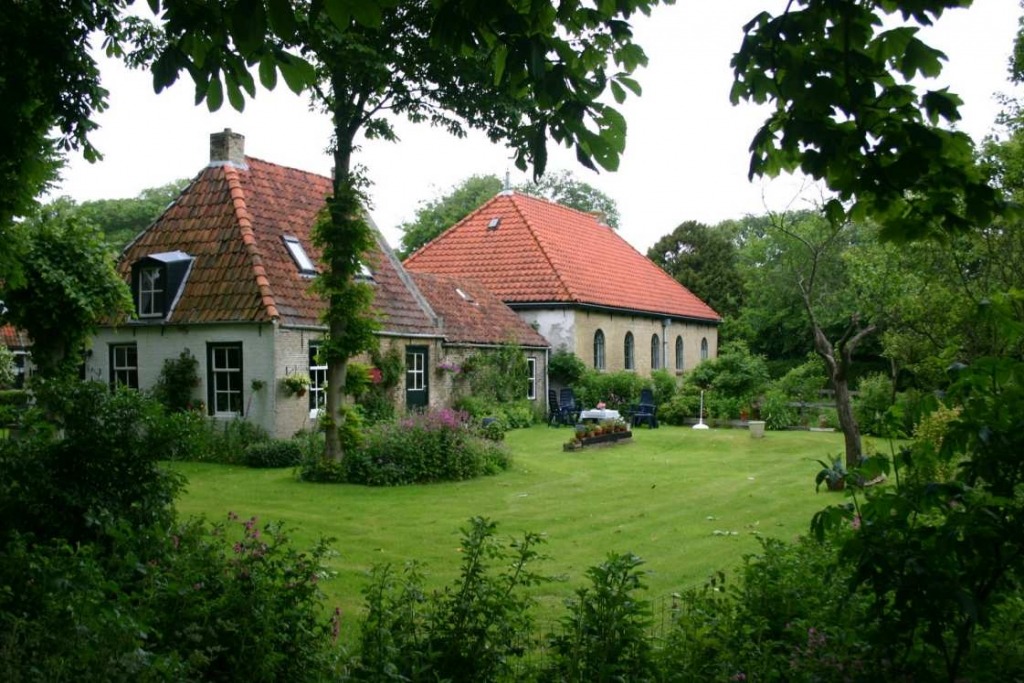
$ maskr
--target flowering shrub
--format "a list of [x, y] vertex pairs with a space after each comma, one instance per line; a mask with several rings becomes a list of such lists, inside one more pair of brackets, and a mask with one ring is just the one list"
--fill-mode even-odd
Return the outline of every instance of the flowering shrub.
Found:
[[379, 424], [366, 431], [363, 446], [345, 456], [346, 481], [382, 486], [449, 480], [463, 480], [508, 469], [509, 461], [507, 453], [496, 442], [480, 438], [473, 432], [467, 412], [443, 409], [410, 416], [395, 423]]

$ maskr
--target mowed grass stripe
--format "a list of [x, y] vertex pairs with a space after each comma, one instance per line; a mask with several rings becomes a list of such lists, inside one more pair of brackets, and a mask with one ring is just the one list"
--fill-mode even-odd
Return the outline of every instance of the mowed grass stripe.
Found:
[[560, 602], [585, 581], [584, 571], [613, 552], [633, 552], [647, 560], [649, 595], [652, 599], [702, 583], [714, 570], [735, 568], [744, 554], [757, 551], [757, 534], [788, 539], [806, 532], [812, 513], [841, 498], [814, 492], [815, 459], [840, 452], [843, 441], [839, 433], [769, 432], [764, 439], [752, 440], [746, 430], [695, 430], [679, 427], [636, 430], [632, 442], [568, 452], [561, 450], [571, 431], [540, 426], [508, 433], [507, 442], [515, 462], [510, 472], [472, 481], [393, 488], [298, 483], [291, 470], [262, 470], [194, 463], [174, 463], [172, 467], [188, 476], [189, 485], [177, 504], [181, 516], [201, 515], [213, 520], [224, 520], [229, 510], [245, 518], [284, 522], [299, 547], [309, 546], [319, 537], [332, 537], [337, 554], [329, 564], [338, 576], [324, 585], [331, 602], [350, 615], [360, 611], [367, 572], [375, 564], [420, 560], [433, 587], [450, 582], [458, 573], [460, 531], [470, 516], [481, 515], [497, 521], [501, 537], [521, 536], [527, 530], [546, 535], [542, 551], [550, 557], [537, 568], [567, 580], [536, 588], [543, 618], [553, 618]]

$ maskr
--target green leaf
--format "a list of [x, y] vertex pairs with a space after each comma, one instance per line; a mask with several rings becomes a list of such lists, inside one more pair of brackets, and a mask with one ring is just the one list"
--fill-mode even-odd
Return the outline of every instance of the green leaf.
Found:
[[351, 4], [351, 11], [355, 21], [363, 26], [370, 28], [377, 28], [382, 24], [383, 18], [381, 8], [375, 1], [369, 0], [357, 0]]
[[626, 97], [625, 91], [619, 83], [615, 81], [610, 81], [610, 87], [614, 99], [617, 104], [621, 104], [625, 101]]
[[266, 16], [262, 0], [238, 0], [231, 12], [231, 35], [243, 55], [249, 55], [258, 51], [264, 43], [266, 31]]
[[301, 93], [307, 87], [315, 81], [315, 70], [311, 64], [300, 58], [290, 54], [282, 54], [278, 60], [278, 66], [285, 81], [289, 88], [297, 94]]
[[343, 31], [349, 28], [352, 20], [351, 5], [350, 0], [325, 0], [323, 6], [324, 10], [333, 24], [339, 29]]
[[244, 110], [245, 100], [237, 81], [233, 78], [227, 77], [226, 80], [227, 95], [230, 104], [235, 110], [240, 112]]
[[494, 72], [494, 77], [493, 81], [494, 85], [500, 84], [504, 75], [508, 56], [508, 48], [504, 43], [500, 43], [495, 49], [492, 61]]
[[273, 90], [277, 83], [277, 61], [270, 55], [266, 55], [260, 60], [259, 69], [259, 73], [260, 81], [264, 88], [269, 90]]
[[298, 27], [290, 0], [268, 0], [267, 4], [268, 16], [270, 25], [277, 36], [287, 39], [294, 37], [297, 31]]
[[219, 72], [212, 75], [211, 79], [207, 87], [205, 94], [208, 110], [212, 112], [219, 110], [223, 103], [223, 91]]

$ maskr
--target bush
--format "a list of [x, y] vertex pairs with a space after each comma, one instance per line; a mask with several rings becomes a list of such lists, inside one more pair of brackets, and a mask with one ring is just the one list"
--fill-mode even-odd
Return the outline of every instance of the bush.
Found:
[[457, 481], [495, 473], [508, 468], [510, 461], [507, 453], [498, 443], [474, 435], [468, 414], [446, 409], [410, 416], [398, 423], [377, 425], [365, 432], [363, 446], [348, 453], [342, 463], [346, 481], [377, 486], [389, 486], [439, 481]]
[[216, 438], [212, 422], [202, 414], [194, 411], [170, 413], [161, 410], [148, 421], [146, 427], [146, 442], [148, 451], [156, 454], [160, 459], [177, 461], [216, 462], [218, 455], [215, 448]]
[[549, 360], [549, 377], [555, 383], [565, 386], [573, 386], [579, 383], [587, 372], [587, 365], [573, 353], [562, 348], [553, 353]]
[[552, 680], [591, 681], [636, 681], [653, 680], [655, 671], [652, 654], [652, 644], [647, 632], [651, 623], [650, 603], [637, 597], [636, 592], [645, 589], [639, 568], [644, 562], [632, 554], [611, 554], [605, 562], [586, 570], [593, 586], [577, 590], [575, 596], [566, 602], [568, 613], [561, 621], [561, 629], [550, 641], [553, 657], [549, 675]]
[[861, 378], [858, 387], [858, 395], [853, 406], [856, 419], [860, 428], [863, 433], [878, 436], [895, 436], [886, 433], [886, 414], [893, 403], [893, 385], [890, 378], [880, 373], [874, 373]]
[[585, 407], [594, 407], [600, 402], [604, 402], [608, 409], [626, 411], [639, 401], [640, 391], [648, 385], [650, 381], [632, 372], [627, 371], [607, 373], [590, 370], [586, 372], [578, 384], [574, 388], [577, 400]]
[[678, 389], [679, 385], [676, 376], [666, 370], [657, 370], [652, 372], [651, 378], [655, 403], [660, 406], [666, 403], [672, 399]]
[[28, 409], [30, 396], [29, 391], [18, 389], [0, 389], [0, 426], [19, 424]]
[[244, 451], [244, 462], [248, 467], [257, 468], [271, 468], [292, 467], [300, 464], [302, 460], [302, 450], [298, 442], [290, 440], [273, 439], [250, 444]]
[[165, 359], [159, 376], [153, 390], [154, 397], [170, 412], [183, 412], [193, 408], [193, 392], [200, 382], [198, 372], [199, 362], [187, 349], [182, 351], [177, 359]]
[[361, 627], [361, 648], [354, 664], [353, 679], [367, 681], [408, 680], [488, 681], [516, 680], [515, 661], [524, 656], [532, 622], [528, 611], [533, 602], [523, 590], [547, 580], [532, 570], [532, 564], [541, 557], [534, 548], [543, 540], [537, 535], [528, 533], [504, 547], [495, 541], [496, 524], [478, 516], [470, 520], [470, 527], [462, 530], [460, 575], [450, 587], [427, 594], [423, 587], [423, 576], [416, 564], [408, 565], [400, 576], [389, 566], [375, 567], [366, 591], [367, 616]]
[[766, 429], [773, 430], [783, 430], [796, 424], [798, 417], [797, 412], [788, 405], [791, 399], [779, 389], [770, 389], [764, 395], [761, 401], [761, 417], [765, 422]]
[[828, 388], [828, 380], [823, 361], [815, 354], [810, 354], [805, 362], [791, 369], [773, 385], [788, 396], [791, 401], [797, 401], [805, 403], [813, 403], [819, 400], [821, 390]]

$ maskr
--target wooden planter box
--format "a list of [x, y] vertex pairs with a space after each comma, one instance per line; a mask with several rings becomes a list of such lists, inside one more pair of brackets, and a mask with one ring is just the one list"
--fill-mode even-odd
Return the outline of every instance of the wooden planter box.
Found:
[[626, 439], [629, 439], [633, 436], [631, 431], [615, 432], [588, 437], [581, 440], [581, 445], [578, 447], [568, 444], [563, 445], [563, 450], [567, 451], [578, 450], [583, 447], [602, 444], [613, 443]]

